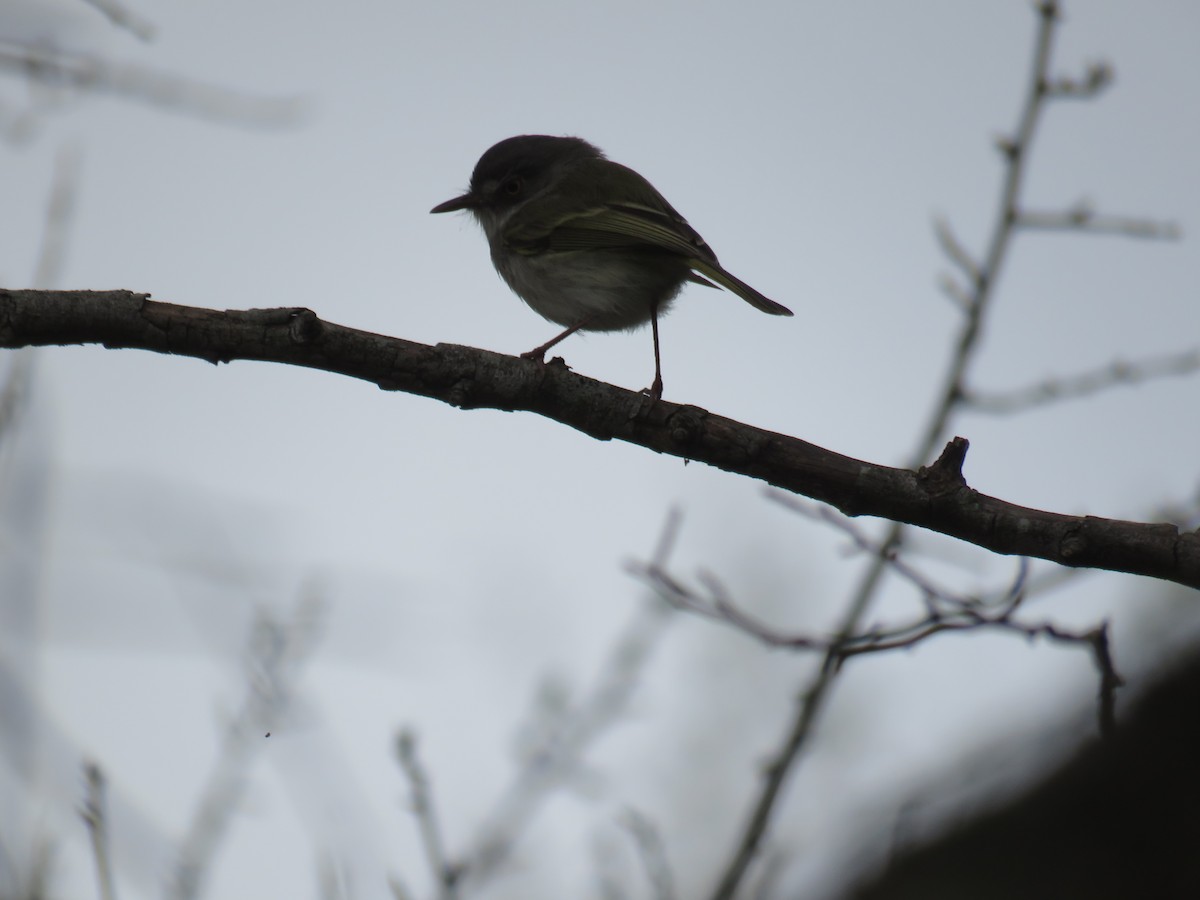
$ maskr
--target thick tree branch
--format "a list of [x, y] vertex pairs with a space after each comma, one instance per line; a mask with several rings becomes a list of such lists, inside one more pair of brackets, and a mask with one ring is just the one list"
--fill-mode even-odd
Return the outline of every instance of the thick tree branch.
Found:
[[548, 365], [458, 345], [424, 345], [324, 322], [306, 308], [219, 311], [161, 303], [131, 292], [0, 290], [0, 347], [99, 343], [110, 348], [134, 348], [199, 358], [215, 363], [238, 359], [277, 362], [320, 369], [369, 381], [384, 389], [420, 394], [461, 407], [535, 412], [602, 440], [617, 439], [754, 478], [829, 504], [850, 516], [870, 515], [915, 525], [956, 537], [998, 553], [1042, 558], [1065, 565], [1141, 574], [1200, 588], [1200, 534], [1179, 532], [1175, 526], [1063, 515], [1021, 507], [977, 492], [966, 484], [960, 471], [968, 442], [956, 437], [935, 464], [913, 471], [873, 464], [837, 454], [801, 440], [727, 419], [699, 408], [661, 401], [575, 374], [562, 365]]

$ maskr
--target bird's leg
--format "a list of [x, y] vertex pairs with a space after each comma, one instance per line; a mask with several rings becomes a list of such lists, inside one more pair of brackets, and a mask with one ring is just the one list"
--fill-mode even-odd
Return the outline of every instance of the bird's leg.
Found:
[[653, 399], [658, 400], [662, 397], [663, 388], [658, 327], [658, 303], [652, 309], [651, 322], [656, 371], [654, 380], [651, 386], [644, 391]]
[[526, 352], [520, 354], [520, 357], [526, 359], [532, 359], [544, 362], [544, 356], [547, 351], [580, 329], [586, 326], [587, 320], [585, 319], [577, 324], [568, 328], [546, 343]]

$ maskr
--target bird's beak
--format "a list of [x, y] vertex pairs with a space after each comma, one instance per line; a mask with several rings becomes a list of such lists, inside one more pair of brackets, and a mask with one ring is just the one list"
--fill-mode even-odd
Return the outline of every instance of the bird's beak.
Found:
[[473, 194], [469, 192], [468, 193], [442, 203], [431, 209], [430, 213], [435, 214], [474, 208], [479, 204], [478, 198]]

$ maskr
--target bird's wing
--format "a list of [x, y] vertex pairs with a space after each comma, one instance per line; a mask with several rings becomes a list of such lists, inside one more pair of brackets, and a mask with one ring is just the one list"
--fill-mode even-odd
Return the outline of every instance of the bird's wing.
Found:
[[655, 250], [675, 255], [701, 274], [689, 276], [691, 281], [712, 286], [710, 279], [764, 312], [775, 315], [793, 315], [789, 309], [769, 299], [725, 270], [707, 243], [643, 177], [625, 167], [620, 200], [604, 199], [604, 172], [593, 167], [620, 166], [606, 160], [590, 160], [570, 171], [554, 189], [529, 201], [503, 231], [502, 240], [509, 249], [526, 255], [587, 250], [624, 249]]
[[[578, 250], [630, 248], [658, 249], [684, 258], [716, 263], [716, 257], [705, 241], [639, 173], [606, 160], [590, 161], [573, 169], [547, 194], [530, 200], [503, 233], [504, 245], [517, 252], [531, 254]], [[622, 169], [620, 199], [615, 201], [604, 195], [606, 167]]]

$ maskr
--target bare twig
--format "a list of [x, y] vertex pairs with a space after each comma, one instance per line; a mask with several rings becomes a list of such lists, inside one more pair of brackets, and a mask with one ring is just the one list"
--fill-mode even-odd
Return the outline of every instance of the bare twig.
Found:
[[0, 442], [10, 439], [19, 417], [27, 407], [33, 382], [34, 356], [28, 351], [22, 351], [11, 358], [8, 367], [7, 375], [0, 387]]
[[959, 310], [965, 312], [969, 310], [973, 302], [971, 296], [961, 283], [949, 274], [944, 274], [938, 278], [939, 287], [942, 291], [954, 304]]
[[354, 895], [352, 885], [344, 866], [327, 853], [319, 853], [315, 861], [318, 892], [319, 900], [352, 900]]
[[34, 274], [34, 284], [42, 288], [55, 288], [61, 279], [71, 222], [74, 216], [79, 176], [82, 165], [82, 151], [79, 143], [71, 142], [61, 147], [56, 157], [52, 185], [44, 221], [41, 242]]
[[1098, 728], [1102, 737], [1109, 737], [1115, 732], [1115, 692], [1124, 682], [1116, 670], [1109, 646], [1109, 627], [1106, 621], [1085, 632], [1068, 631], [1050, 622], [1026, 623], [1013, 618], [1027, 597], [1030, 582], [1028, 560], [1021, 559], [1016, 577], [1004, 590], [988, 592], [975, 597], [959, 596], [941, 587], [885, 547], [876, 545], [852, 522], [826, 508], [804, 503], [780, 492], [769, 492], [772, 499], [796, 511], [822, 520], [848, 534], [859, 550], [873, 555], [886, 562], [892, 570], [919, 590], [925, 600], [928, 614], [924, 619], [888, 629], [863, 632], [844, 640], [841, 646], [829, 648], [839, 652], [839, 663], [850, 656], [911, 647], [939, 633], [984, 628], [1007, 630], [1030, 638], [1045, 637], [1055, 641], [1089, 648], [1100, 677], [1099, 689]]
[[1200, 347], [1195, 349], [1128, 362], [1118, 360], [1096, 369], [1073, 375], [1047, 379], [1029, 386], [1002, 392], [967, 391], [962, 398], [965, 407], [992, 414], [1011, 414], [1055, 402], [1089, 396], [1117, 385], [1138, 385], [1148, 380], [1189, 375], [1200, 370]]
[[59, 88], [68, 87], [80, 90], [106, 93], [229, 124], [258, 127], [292, 127], [301, 121], [306, 104], [298, 97], [257, 97], [237, 91], [197, 82], [170, 73], [112, 62], [98, 57], [0, 40], [0, 71], [7, 71]]
[[[789, 494], [775, 490], [770, 490], [766, 493], [768, 498], [793, 512], [803, 515], [840, 530], [850, 538], [857, 550], [880, 559], [896, 574], [915, 587], [927, 601], [937, 600], [952, 606], [973, 605], [983, 602], [978, 598], [967, 600], [961, 599], [956, 593], [936, 583], [900, 556], [895, 545], [876, 544], [852, 521], [826, 506], [810, 503]], [[1021, 558], [1015, 586], [1007, 587], [1000, 593], [1004, 596], [1013, 596], [1019, 593], [1027, 571], [1027, 560]]]
[[224, 836], [242, 794], [251, 762], [264, 745], [263, 737], [277, 730], [292, 702], [293, 686], [316, 644], [320, 629], [320, 597], [307, 593], [301, 599], [290, 621], [280, 621], [263, 611], [252, 629], [246, 661], [246, 695], [241, 708], [226, 727], [219, 756], [206, 784], [181, 845], [180, 857], [168, 895], [177, 900], [190, 900], [201, 895], [203, 884], [220, 840]]
[[[672, 617], [672, 607], [656, 597], [639, 608], [629, 625], [614, 644], [591, 689], [575, 703], [556, 703], [552, 709], [545, 709], [534, 740], [522, 751], [522, 766], [480, 828], [471, 848], [455, 863], [464, 881], [474, 887], [497, 871], [550, 793], [579, 770], [582, 758], [591, 744], [623, 714], [648, 662], [656, 650]], [[665, 568], [678, 534], [681, 516], [677, 509], [670, 510], [655, 552], [655, 561]]]
[[1055, 212], [1022, 210], [1018, 215], [1016, 223], [1018, 227], [1028, 230], [1049, 230], [1083, 232], [1094, 234], [1160, 240], [1175, 240], [1181, 237], [1182, 231], [1177, 223], [1125, 216], [1097, 214], [1088, 201], [1081, 201], [1067, 210]]
[[655, 900], [674, 900], [676, 895], [674, 880], [660, 832], [653, 822], [635, 809], [629, 807], [622, 818], [622, 823], [629, 832], [636, 848]]
[[1016, 618], [1027, 596], [1028, 564], [1022, 560], [1012, 581], [1004, 587], [974, 596], [957, 594], [937, 584], [890, 549], [873, 542], [850, 521], [837, 516], [826, 508], [800, 503], [781, 493], [772, 496], [794, 510], [824, 521], [849, 535], [859, 550], [881, 561], [888, 569], [920, 592], [924, 614], [902, 623], [828, 635], [784, 633], [752, 617], [738, 607], [721, 584], [709, 574], [702, 572], [698, 579], [704, 592], [693, 590], [653, 564], [630, 566], [630, 570], [675, 607], [724, 623], [772, 647], [821, 652], [825, 655], [824, 667], [836, 672], [849, 657], [912, 649], [939, 634], [996, 629], [1034, 639], [1041, 637], [1090, 649], [1100, 675], [1098, 724], [1103, 737], [1112, 734], [1116, 688], [1122, 683], [1109, 653], [1107, 624], [1101, 624], [1084, 633], [1067, 630], [1049, 622], [1027, 622]]
[[661, 598], [675, 608], [712, 620], [730, 625], [767, 645], [792, 649], [818, 649], [825, 646], [825, 642], [819, 639], [780, 633], [741, 609], [729, 598], [728, 593], [711, 573], [701, 573], [700, 580], [707, 589], [707, 596], [694, 591], [672, 576], [665, 568], [653, 563], [629, 562], [626, 567], [631, 574], [653, 589]]
[[956, 263], [968, 280], [973, 284], [978, 282], [980, 275], [979, 265], [970, 255], [955, 235], [949, 222], [943, 216], [937, 216], [934, 221], [934, 231], [940, 245], [950, 260]]
[[105, 779], [102, 771], [96, 763], [87, 763], [84, 767], [86, 786], [85, 800], [81, 815], [89, 832], [96, 869], [98, 888], [101, 900], [117, 900], [113, 878], [107, 822], [105, 795]]
[[83, 0], [104, 15], [115, 25], [128, 31], [141, 40], [150, 41], [155, 35], [155, 26], [148, 20], [116, 0]]
[[1115, 75], [1111, 65], [1103, 60], [1088, 64], [1083, 77], [1078, 79], [1065, 76], [1046, 82], [1046, 92], [1049, 97], [1065, 99], [1092, 99], [1113, 83]]
[[[967, 293], [960, 298], [964, 316], [940, 394], [914, 454], [914, 467], [929, 459], [948, 430], [950, 419], [961, 404], [968, 369], [975, 356], [999, 272], [1010, 249], [1019, 212], [1019, 200], [1036, 129], [1047, 98], [1054, 96], [1092, 96], [1112, 79], [1109, 67], [1091, 67], [1082, 85], [1064, 80], [1051, 84], [1048, 72], [1059, 10], [1057, 0], [1041, 0], [1035, 7], [1039, 18], [1031, 76], [1015, 136], [998, 142], [1006, 166], [992, 235]], [[905, 526], [898, 522], [889, 527], [881, 545], [883, 550], [868, 562], [862, 578], [845, 611], [834, 643], [825, 653], [823, 663], [801, 695], [799, 709], [785, 739], [766, 768], [761, 788], [742, 833], [713, 893], [714, 900], [729, 900], [735, 895], [762, 842], [785, 780], [806, 744], [838, 670], [840, 642], [853, 638], [873, 601], [888, 563], [888, 555], [902, 543]], [[964, 270], [963, 261], [972, 258], [965, 253], [956, 261]]]
[[458, 885], [462, 871], [461, 865], [453, 865], [448, 862], [435, 807], [433, 802], [431, 785], [417, 752], [417, 736], [412, 730], [404, 729], [397, 736], [395, 742], [396, 757], [409, 783], [410, 806], [417, 821], [428, 863], [437, 883], [441, 900], [454, 900], [459, 896]]
[[415, 896], [399, 876], [391, 875], [388, 879], [388, 889], [394, 900], [415, 900]]

